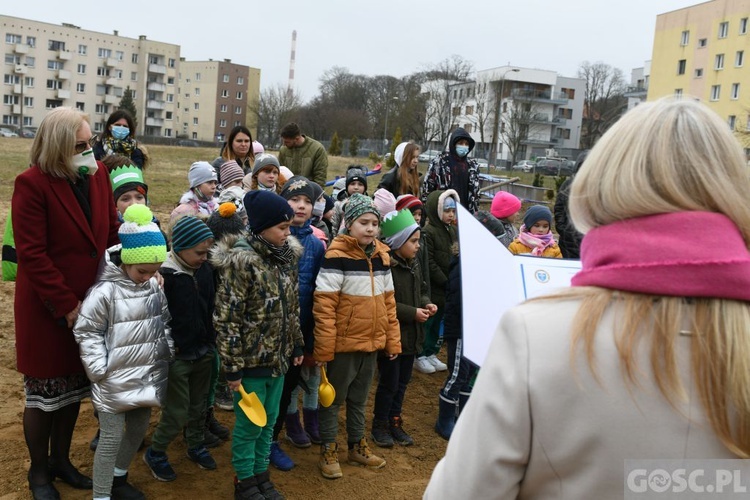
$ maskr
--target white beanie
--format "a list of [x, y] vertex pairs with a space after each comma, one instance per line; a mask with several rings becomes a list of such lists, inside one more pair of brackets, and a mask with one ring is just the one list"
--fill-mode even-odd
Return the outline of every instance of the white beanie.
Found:
[[188, 177], [191, 189], [210, 181], [218, 181], [216, 172], [212, 165], [205, 161], [193, 162], [189, 170]]
[[396, 148], [394, 152], [394, 158], [396, 165], [401, 166], [401, 163], [403, 159], [404, 150], [409, 143], [407, 142], [401, 142]]

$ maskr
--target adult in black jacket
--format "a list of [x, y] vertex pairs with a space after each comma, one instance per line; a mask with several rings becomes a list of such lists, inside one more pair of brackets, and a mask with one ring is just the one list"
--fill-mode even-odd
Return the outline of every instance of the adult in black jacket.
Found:
[[564, 181], [559, 190], [554, 207], [555, 228], [559, 235], [559, 245], [564, 258], [573, 259], [580, 259], [580, 246], [583, 235], [577, 231], [570, 220], [568, 205], [568, 199], [571, 185], [575, 175], [579, 170], [588, 154], [588, 149], [580, 154], [577, 158], [573, 176]]

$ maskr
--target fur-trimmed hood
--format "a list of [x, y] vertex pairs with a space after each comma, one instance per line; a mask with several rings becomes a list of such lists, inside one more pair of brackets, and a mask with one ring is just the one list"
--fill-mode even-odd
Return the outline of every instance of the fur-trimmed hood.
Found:
[[449, 189], [445, 190], [441, 190], [433, 191], [427, 198], [425, 206], [425, 210], [428, 218], [428, 223], [440, 226], [446, 225], [442, 221], [442, 214], [446, 199], [450, 197], [454, 198], [457, 207], [460, 202], [458, 194], [454, 189]]
[[[241, 235], [228, 235], [214, 245], [211, 251], [210, 262], [217, 269], [221, 269], [233, 266], [238, 266], [257, 265], [265, 259], [269, 259], [272, 255], [267, 246], [261, 242], [253, 239], [252, 235], [239, 234]], [[303, 247], [295, 237], [291, 235], [286, 239], [297, 261], [301, 257], [304, 251]], [[251, 249], [254, 251], [246, 251]]]

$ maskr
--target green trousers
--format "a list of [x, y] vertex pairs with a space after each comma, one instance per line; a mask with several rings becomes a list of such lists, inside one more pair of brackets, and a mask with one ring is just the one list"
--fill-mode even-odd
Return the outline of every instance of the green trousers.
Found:
[[441, 308], [431, 317], [424, 323], [425, 337], [422, 353], [418, 355], [428, 357], [437, 354], [440, 350], [443, 341], [441, 333], [442, 323], [444, 312], [444, 308]]
[[200, 447], [203, 443], [206, 414], [206, 405], [213, 366], [215, 353], [211, 351], [197, 360], [175, 360], [170, 366], [168, 377], [168, 386], [166, 400], [162, 408], [160, 421], [152, 438], [152, 449], [159, 452], [165, 452], [168, 446], [180, 433], [185, 426], [188, 449]]
[[219, 380], [220, 366], [220, 360], [218, 350], [214, 350], [214, 358], [212, 368], [211, 377], [209, 383], [209, 390], [208, 394], [207, 407], [212, 407], [215, 402], [215, 397], [218, 385]]
[[240, 481], [262, 473], [268, 469], [270, 449], [274, 425], [277, 419], [284, 382], [284, 377], [243, 377], [242, 385], [248, 394], [255, 392], [258, 397], [263, 404], [267, 415], [267, 424], [263, 427], [259, 427], [250, 421], [239, 406], [241, 397], [238, 391], [234, 391], [234, 399], [235, 423], [232, 438], [232, 463], [237, 477]]

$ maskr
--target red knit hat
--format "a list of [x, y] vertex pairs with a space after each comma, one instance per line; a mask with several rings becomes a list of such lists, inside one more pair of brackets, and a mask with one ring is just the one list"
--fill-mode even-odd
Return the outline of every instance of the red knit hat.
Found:
[[494, 197], [491, 206], [491, 211], [492, 215], [499, 219], [504, 219], [518, 212], [521, 208], [521, 201], [511, 193], [503, 191], [498, 191]]
[[396, 203], [396, 210], [409, 209], [412, 213], [418, 209], [423, 209], [423, 205], [421, 201], [416, 197], [410, 194], [406, 194], [398, 197]]

